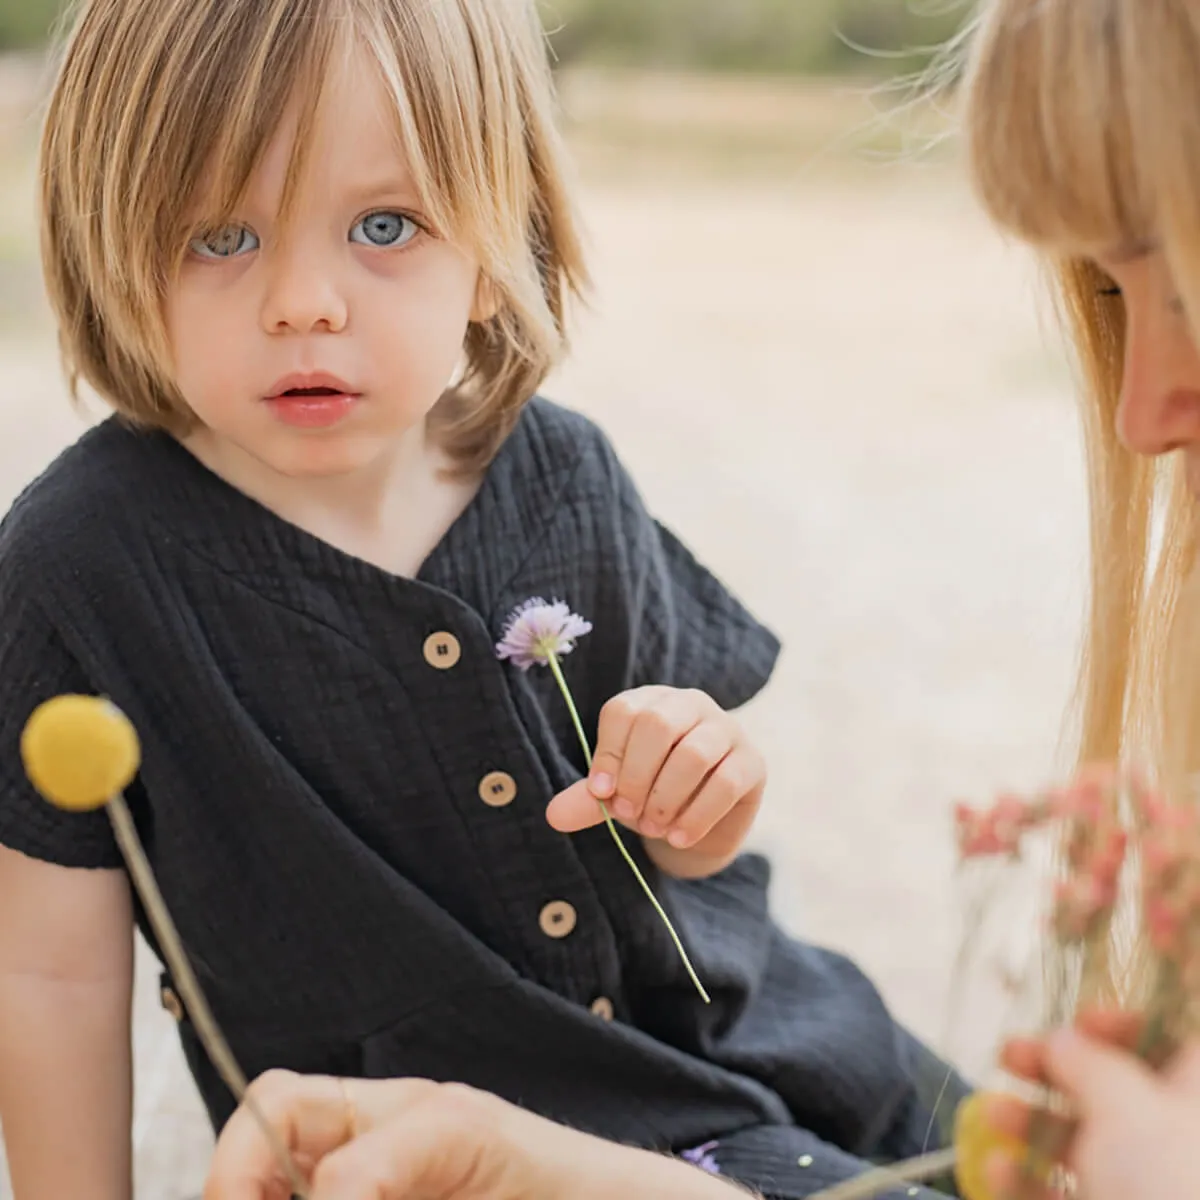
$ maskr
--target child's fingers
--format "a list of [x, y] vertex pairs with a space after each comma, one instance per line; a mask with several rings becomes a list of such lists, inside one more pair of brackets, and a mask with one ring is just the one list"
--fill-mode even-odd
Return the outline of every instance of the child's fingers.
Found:
[[[700, 797], [702, 792], [709, 792], [705, 810], [692, 825], [704, 819], [728, 781], [709, 787], [713, 776], [734, 751], [736, 743], [736, 729], [728, 719], [703, 720], [687, 733], [671, 750], [651, 788], [638, 829], [647, 837], [660, 837], [679, 827], [682, 816]], [[731, 796], [723, 810], [712, 815], [704, 832], [736, 803], [739, 797]]]
[[604, 816], [602, 809], [587, 780], [581, 780], [553, 798], [547, 809], [546, 817], [551, 827], [562, 833], [575, 833], [595, 826], [603, 822]]
[[626, 692], [611, 699], [603, 707], [599, 717], [596, 744], [588, 779], [593, 798], [607, 801], [614, 800], [631, 731], [638, 713], [653, 703], [664, 689], [648, 687]]
[[739, 747], [724, 758], [706, 780], [691, 801], [676, 818], [667, 836], [669, 843], [680, 849], [692, 847], [719, 827], [728, 832], [730, 844], [739, 844], [754, 820], [764, 785], [765, 770], [757, 753], [747, 747]]
[[640, 824], [652, 789], [665, 763], [675, 748], [707, 715], [712, 702], [700, 692], [666, 690], [649, 705], [636, 713], [631, 725], [617, 777], [614, 807], [618, 816], [631, 824]]

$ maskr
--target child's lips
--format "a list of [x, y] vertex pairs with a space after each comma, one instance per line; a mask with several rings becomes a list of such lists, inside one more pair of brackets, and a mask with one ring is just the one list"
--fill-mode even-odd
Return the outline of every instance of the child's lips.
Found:
[[317, 391], [291, 390], [268, 398], [266, 402], [277, 418], [287, 425], [299, 428], [327, 428], [340, 422], [351, 410], [360, 397], [352, 393], [328, 390]]

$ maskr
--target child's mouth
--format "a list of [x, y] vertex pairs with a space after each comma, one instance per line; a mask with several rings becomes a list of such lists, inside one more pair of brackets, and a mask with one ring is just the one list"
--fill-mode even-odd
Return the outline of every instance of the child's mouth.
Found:
[[326, 428], [338, 423], [348, 414], [358, 397], [331, 387], [305, 387], [288, 389], [268, 399], [268, 404], [276, 416], [285, 424], [299, 428]]

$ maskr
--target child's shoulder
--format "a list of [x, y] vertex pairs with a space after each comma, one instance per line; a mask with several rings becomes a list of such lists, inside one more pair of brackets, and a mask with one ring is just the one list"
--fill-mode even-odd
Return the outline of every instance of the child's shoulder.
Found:
[[626, 485], [626, 474], [608, 437], [596, 422], [581, 413], [538, 394], [526, 407], [502, 451], [501, 462], [527, 483], [537, 482], [541, 489], [561, 494], [598, 488], [622, 490]]
[[134, 467], [137, 441], [142, 437], [112, 418], [84, 433], [76, 442], [60, 453], [46, 469], [20, 492], [0, 524], [0, 573], [19, 571], [28, 576], [105, 552], [137, 516], [138, 492]]
[[527, 404], [510, 441], [523, 443], [523, 447], [544, 456], [548, 464], [571, 468], [576, 467], [585, 460], [596, 456], [607, 457], [613, 453], [607, 437], [596, 422], [579, 412], [539, 394]]

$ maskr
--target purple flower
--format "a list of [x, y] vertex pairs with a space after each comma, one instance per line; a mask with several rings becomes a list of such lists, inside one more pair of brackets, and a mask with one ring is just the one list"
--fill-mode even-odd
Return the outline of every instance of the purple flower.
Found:
[[523, 602], [509, 617], [496, 650], [498, 658], [510, 660], [521, 670], [527, 670], [534, 665], [547, 665], [551, 658], [559, 658], [573, 651], [576, 639], [592, 631], [592, 625], [581, 617], [571, 612], [567, 604], [560, 601], [548, 603], [543, 598], [534, 598]]
[[712, 1152], [718, 1147], [718, 1142], [714, 1140], [695, 1148], [683, 1151], [680, 1156], [684, 1160], [705, 1171], [714, 1174], [720, 1174], [720, 1170]]

